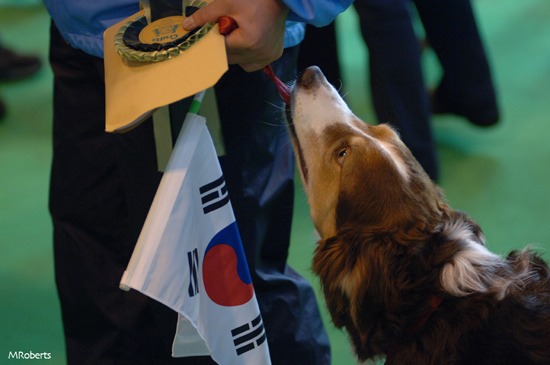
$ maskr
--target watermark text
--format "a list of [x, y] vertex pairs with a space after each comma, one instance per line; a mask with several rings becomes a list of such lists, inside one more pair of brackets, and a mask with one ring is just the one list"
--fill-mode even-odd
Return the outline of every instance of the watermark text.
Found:
[[47, 352], [43, 352], [23, 351], [10, 351], [8, 354], [8, 360], [49, 360], [52, 358], [51, 353]]

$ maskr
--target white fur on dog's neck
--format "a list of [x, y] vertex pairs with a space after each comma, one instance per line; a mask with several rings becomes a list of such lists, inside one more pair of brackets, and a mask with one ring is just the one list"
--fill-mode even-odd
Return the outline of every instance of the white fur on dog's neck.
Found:
[[[455, 255], [452, 262], [445, 265], [441, 274], [441, 281], [443, 288], [451, 294], [458, 296], [465, 296], [477, 292], [486, 292], [495, 286], [497, 269], [503, 265], [502, 259], [489, 251], [483, 246], [470, 240], [466, 240], [462, 242], [466, 245]], [[496, 296], [503, 297], [505, 293], [501, 292]]]
[[445, 265], [441, 273], [440, 280], [445, 291], [456, 296], [466, 296], [475, 293], [493, 292], [498, 300], [503, 299], [509, 291], [522, 286], [532, 273], [526, 268], [516, 273], [511, 272], [507, 262], [499, 256], [489, 251], [484, 245], [483, 239], [479, 240], [473, 233], [470, 227], [456, 223], [445, 228], [443, 233], [451, 240], [462, 243], [463, 247], [453, 258], [452, 262]]

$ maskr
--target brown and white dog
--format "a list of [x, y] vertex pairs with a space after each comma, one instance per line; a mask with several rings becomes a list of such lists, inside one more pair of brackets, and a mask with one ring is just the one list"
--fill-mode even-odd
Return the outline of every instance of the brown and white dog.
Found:
[[446, 204], [440, 190], [429, 178], [393, 129], [385, 125], [371, 126], [357, 119], [317, 67], [310, 67], [294, 84], [287, 116], [299, 167], [314, 224], [321, 236], [313, 260], [313, 269], [320, 279], [329, 311], [336, 328], [346, 328], [359, 361], [386, 356], [386, 364], [550, 364], [550, 270], [541, 258], [528, 250], [513, 252], [504, 259], [486, 249], [480, 227], [463, 213], [453, 210]]

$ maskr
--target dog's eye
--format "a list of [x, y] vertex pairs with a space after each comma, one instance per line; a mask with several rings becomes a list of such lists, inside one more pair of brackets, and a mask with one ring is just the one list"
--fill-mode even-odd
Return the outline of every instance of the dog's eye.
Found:
[[337, 162], [341, 165], [343, 164], [345, 157], [346, 156], [348, 152], [348, 148], [342, 148], [338, 150], [337, 155]]

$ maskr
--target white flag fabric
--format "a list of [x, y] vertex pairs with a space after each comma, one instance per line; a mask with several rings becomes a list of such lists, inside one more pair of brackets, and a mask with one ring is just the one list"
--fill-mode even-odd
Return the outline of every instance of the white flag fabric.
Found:
[[179, 317], [172, 355], [176, 357], [209, 354], [218, 364], [229, 365], [245, 364], [256, 365], [271, 364], [266, 336], [248, 267], [223, 176], [214, 147], [203, 117], [188, 113], [151, 207], [127, 269], [121, 281], [121, 289], [133, 288], [175, 310]]

